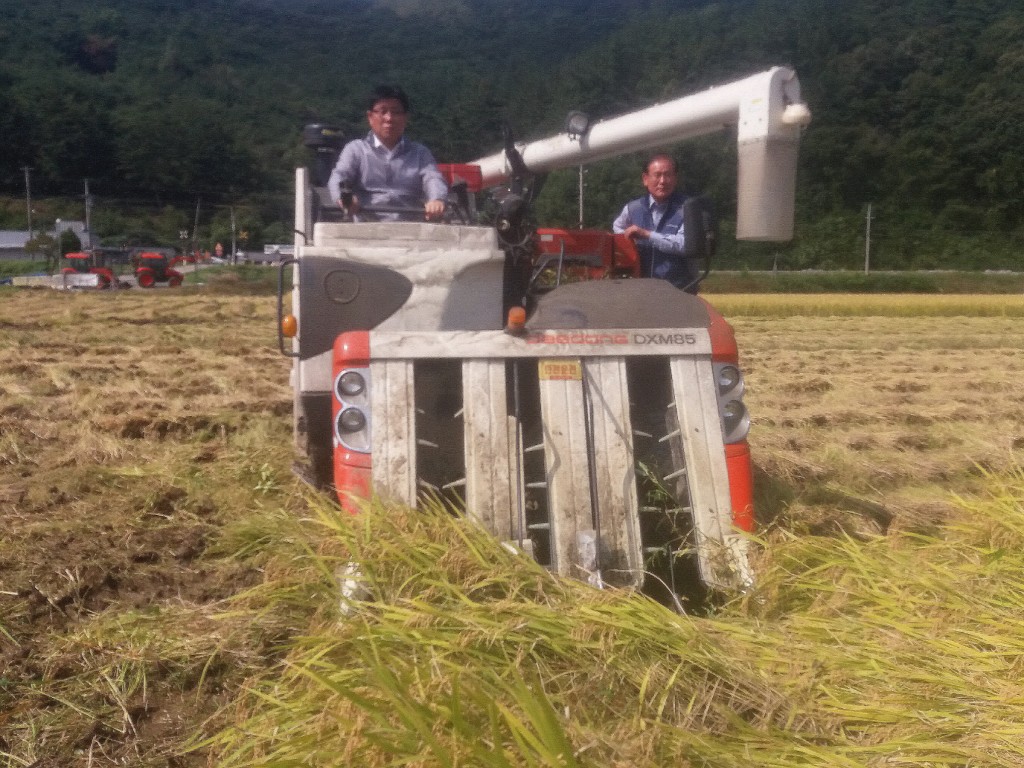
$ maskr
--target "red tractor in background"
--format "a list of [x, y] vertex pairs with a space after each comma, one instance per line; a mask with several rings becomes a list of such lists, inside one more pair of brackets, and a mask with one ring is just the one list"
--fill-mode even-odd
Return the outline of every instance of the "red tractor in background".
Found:
[[65, 265], [61, 270], [61, 275], [82, 275], [91, 274], [98, 276], [97, 288], [104, 289], [121, 286], [114, 272], [109, 265], [102, 251], [97, 250], [89, 252], [83, 251], [68, 253], [64, 255]]
[[136, 265], [135, 272], [138, 285], [143, 288], [151, 288], [160, 283], [165, 283], [170, 287], [176, 287], [182, 284], [185, 275], [173, 268], [177, 264], [188, 261], [188, 257], [182, 256], [171, 256], [166, 253], [155, 251], [141, 251], [133, 259]]

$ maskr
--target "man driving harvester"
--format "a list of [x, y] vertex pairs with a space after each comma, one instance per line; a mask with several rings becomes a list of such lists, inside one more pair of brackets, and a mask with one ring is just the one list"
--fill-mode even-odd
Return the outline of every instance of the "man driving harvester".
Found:
[[[363, 138], [354, 140], [345, 145], [331, 174], [328, 185], [332, 201], [352, 216], [356, 216], [364, 208], [422, 208], [427, 219], [438, 219], [444, 214], [448, 187], [430, 151], [423, 145], [405, 138], [404, 134], [408, 119], [409, 101], [404, 91], [396, 86], [381, 85], [375, 88], [368, 99], [366, 116], [371, 131]], [[409, 219], [411, 214], [398, 211], [374, 214], [376, 219]]]

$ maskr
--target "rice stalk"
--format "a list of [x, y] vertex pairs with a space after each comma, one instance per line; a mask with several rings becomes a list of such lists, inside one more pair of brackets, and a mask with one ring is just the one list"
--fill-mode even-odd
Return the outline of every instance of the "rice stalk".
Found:
[[[207, 742], [225, 765], [334, 765], [342, 754], [349, 765], [508, 765], [909, 766], [1020, 765], [1024, 758], [1022, 631], [1024, 479], [1017, 475], [986, 499], [965, 503], [955, 521], [934, 535], [906, 534], [868, 538], [780, 537], [762, 554], [758, 587], [709, 618], [679, 616], [638, 595], [557, 579], [498, 545], [473, 524], [435, 508], [416, 512], [376, 502], [354, 517], [314, 503], [315, 518], [330, 540], [324, 565], [306, 564], [332, 596], [308, 631], [294, 639], [277, 673], [252, 681], [252, 693], [235, 703], [236, 724]], [[327, 576], [352, 560], [373, 599], [345, 601]]]

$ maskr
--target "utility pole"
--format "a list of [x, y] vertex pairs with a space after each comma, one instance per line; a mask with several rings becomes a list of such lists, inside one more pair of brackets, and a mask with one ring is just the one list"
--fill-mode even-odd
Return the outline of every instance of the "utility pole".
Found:
[[93, 239], [91, 227], [91, 220], [92, 198], [89, 191], [89, 180], [85, 178], [84, 183], [85, 218], [85, 231], [87, 235], [88, 243], [84, 247], [91, 249], [93, 244], [92, 241]]
[[236, 222], [234, 209], [233, 205], [230, 209], [231, 235], [231, 251], [230, 264], [237, 264], [236, 230]]
[[194, 252], [197, 250], [200, 207], [201, 199], [197, 198], [193, 230], [192, 235], [192, 248]]
[[578, 175], [578, 225], [579, 229], [583, 229], [584, 225], [584, 166], [580, 164]]
[[870, 264], [870, 238], [872, 215], [872, 204], [868, 202], [866, 220], [865, 247], [865, 255], [864, 270], [865, 274], [869, 274]]
[[199, 259], [198, 236], [200, 208], [201, 198], [197, 198], [193, 228], [192, 233], [191, 246], [193, 261], [193, 273], [195, 278], [195, 282], [199, 283]]
[[34, 237], [32, 218], [32, 211], [30, 187], [30, 173], [32, 169], [28, 166], [23, 166], [25, 178], [27, 217], [29, 240], [33, 239]]
[[62, 236], [64, 229], [62, 229], [62, 219], [56, 218], [54, 225], [55, 255], [54, 270], [51, 270], [49, 266], [49, 258], [47, 264], [47, 272], [54, 271], [60, 265], [64, 255], [63, 249]]

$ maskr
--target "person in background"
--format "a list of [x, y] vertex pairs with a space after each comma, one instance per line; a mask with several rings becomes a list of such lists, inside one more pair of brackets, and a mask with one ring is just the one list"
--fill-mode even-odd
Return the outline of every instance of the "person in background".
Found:
[[613, 232], [625, 234], [635, 242], [640, 258], [641, 276], [665, 279], [678, 288], [696, 295], [699, 275], [699, 266], [696, 260], [684, 256], [685, 236], [683, 225], [683, 205], [687, 196], [677, 191], [678, 169], [675, 159], [665, 154], [657, 154], [647, 161], [641, 180], [648, 193], [627, 203], [612, 225]]
[[[344, 146], [327, 184], [332, 201], [355, 216], [365, 206], [423, 207], [425, 218], [436, 219], [444, 213], [448, 187], [431, 153], [424, 145], [407, 139], [404, 135], [408, 120], [409, 100], [404, 91], [396, 86], [381, 85], [375, 88], [368, 99], [366, 116], [371, 131], [363, 138], [351, 141]], [[402, 218], [398, 215], [383, 215], [379, 218]]]

